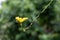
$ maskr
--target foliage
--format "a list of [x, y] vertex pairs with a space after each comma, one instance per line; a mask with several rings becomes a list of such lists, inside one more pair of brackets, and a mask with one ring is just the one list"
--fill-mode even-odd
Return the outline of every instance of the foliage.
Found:
[[[4, 37], [3, 38], [7, 40], [60, 40], [59, 36], [60, 28], [60, 24], [59, 26], [60, 22], [60, 10], [59, 12], [60, 8], [59, 10], [60, 4], [59, 6], [60, 2], [59, 0], [7, 0], [7, 1], [3, 3], [3, 7], [0, 11], [0, 25], [2, 32], [3, 30]], [[23, 25], [20, 25], [20, 23], [16, 21], [15, 17], [16, 18], [17, 17], [21, 17], [22, 18], [26, 17], [29, 19], [25, 21], [21, 24]]]

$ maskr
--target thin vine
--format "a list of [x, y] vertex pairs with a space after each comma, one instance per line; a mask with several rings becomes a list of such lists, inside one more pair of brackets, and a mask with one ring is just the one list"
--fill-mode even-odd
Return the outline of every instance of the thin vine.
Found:
[[[41, 13], [43, 13], [50, 5], [53, 1], [54, 0], [51, 0], [45, 7], [41, 12], [40, 11], [40, 14], [39, 13], [36, 18], [36, 19], [40, 16]], [[24, 31], [30, 28], [35, 20], [33, 20], [28, 27], [25, 28]]]

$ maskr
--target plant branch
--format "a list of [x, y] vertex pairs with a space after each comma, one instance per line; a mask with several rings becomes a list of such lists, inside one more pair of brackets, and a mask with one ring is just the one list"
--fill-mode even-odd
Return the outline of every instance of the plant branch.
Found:
[[[50, 5], [53, 1], [54, 0], [51, 0], [45, 7], [41, 12], [40, 14], [44, 12]], [[34, 19], [26, 29], [25, 27], [25, 30], [29, 29], [33, 24], [34, 20], [35, 21]], [[38, 14], [36, 18], [36, 19], [41, 15]]]

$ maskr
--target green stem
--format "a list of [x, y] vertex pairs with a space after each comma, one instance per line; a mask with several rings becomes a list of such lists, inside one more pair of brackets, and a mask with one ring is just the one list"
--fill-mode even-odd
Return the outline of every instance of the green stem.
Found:
[[[38, 17], [37, 15], [36, 20], [40, 15], [42, 13], [47, 9], [53, 1], [54, 0], [51, 0], [45, 7], [41, 12], [39, 15], [38, 13]], [[33, 21], [35, 21], [34, 19], [31, 23], [26, 29], [29, 29], [33, 23]]]
[[23, 30], [22, 26], [22, 22], [21, 24], [20, 22], [21, 30]]

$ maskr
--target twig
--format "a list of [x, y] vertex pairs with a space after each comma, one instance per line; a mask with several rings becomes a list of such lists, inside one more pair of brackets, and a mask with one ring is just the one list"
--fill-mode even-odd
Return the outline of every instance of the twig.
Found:
[[[42, 10], [40, 14], [44, 12], [50, 5], [53, 1], [54, 0], [51, 0], [48, 4], [48, 6], [47, 4], [43, 10]], [[25, 30], [29, 29], [32, 25], [35, 20], [34, 19], [26, 29], [25, 27]], [[37, 15], [36, 20], [40, 15], [38, 13], [38, 17]]]

